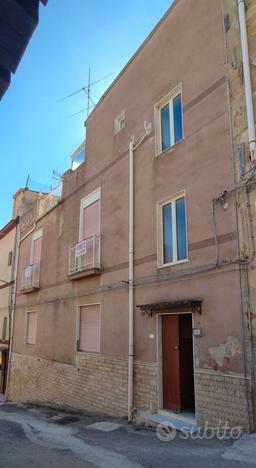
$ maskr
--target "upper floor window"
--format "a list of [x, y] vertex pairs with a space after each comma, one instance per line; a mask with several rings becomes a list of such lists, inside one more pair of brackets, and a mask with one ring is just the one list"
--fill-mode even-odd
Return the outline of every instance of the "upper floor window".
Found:
[[42, 237], [42, 233], [43, 233], [42, 229], [37, 230], [32, 236], [31, 248], [30, 255], [30, 265], [39, 265], [41, 260], [41, 253]]
[[39, 287], [40, 268], [41, 256], [42, 234], [43, 232], [42, 227], [32, 235], [30, 255], [30, 263], [24, 268], [23, 273], [23, 280], [22, 289], [30, 292], [31, 289], [38, 289]]
[[86, 158], [87, 156], [85, 144], [83, 142], [83, 144], [79, 146], [79, 148], [75, 151], [71, 157], [72, 163], [72, 170], [76, 170], [79, 166], [85, 162], [86, 162]]
[[114, 124], [114, 133], [116, 134], [125, 127], [125, 109], [124, 109], [115, 117]]
[[97, 188], [97, 190], [93, 192], [85, 198], [81, 200], [80, 211], [80, 222], [79, 237], [79, 241], [95, 236], [100, 236], [100, 204], [101, 190]]
[[13, 253], [11, 250], [8, 254], [8, 266], [11, 266], [12, 264]]
[[6, 317], [4, 317], [3, 320], [2, 336], [2, 340], [5, 340], [3, 341], [7, 340], [7, 332], [8, 318]]
[[158, 250], [158, 262], [159, 266], [162, 266], [180, 262], [187, 259], [187, 230], [186, 209], [184, 192], [172, 198], [159, 203], [158, 208], [158, 231], [159, 235]]
[[183, 122], [182, 99], [182, 93], [181, 84], [180, 84], [166, 96], [155, 106], [156, 134], [156, 154], [158, 155], [169, 148], [170, 148], [183, 139]]

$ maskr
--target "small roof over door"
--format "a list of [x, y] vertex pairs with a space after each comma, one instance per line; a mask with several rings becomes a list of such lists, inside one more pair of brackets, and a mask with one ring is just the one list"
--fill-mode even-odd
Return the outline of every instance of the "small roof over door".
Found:
[[189, 310], [194, 313], [194, 312], [201, 313], [201, 309], [202, 299], [198, 298], [190, 299], [171, 301], [159, 302], [148, 304], [143, 304], [135, 306], [140, 309], [142, 313], [151, 317], [153, 312], [160, 312], [164, 310], [170, 310], [170, 312], [175, 313], [185, 309], [186, 311]]

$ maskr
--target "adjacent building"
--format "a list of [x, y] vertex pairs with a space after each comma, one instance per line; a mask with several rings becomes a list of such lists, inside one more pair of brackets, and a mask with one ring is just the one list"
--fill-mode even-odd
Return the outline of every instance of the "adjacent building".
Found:
[[[16, 302], [8, 398], [14, 400], [37, 401], [124, 416], [132, 418], [141, 413], [173, 412], [194, 414], [198, 423], [240, 425], [248, 431], [254, 428], [255, 401], [254, 397], [255, 323], [255, 209], [254, 148], [248, 110], [249, 97], [245, 98], [244, 73], [248, 71], [241, 49], [241, 7], [232, 0], [176, 0], [168, 11], [103, 96], [87, 120], [86, 141], [72, 156], [72, 169], [64, 175], [61, 196], [43, 212], [37, 204], [21, 218]], [[255, 61], [256, 9], [254, 0], [245, 2], [249, 44], [249, 67], [255, 107], [256, 80]]]
[[8, 367], [10, 344], [12, 336], [11, 330], [12, 328], [12, 318], [15, 304], [16, 282], [16, 278], [18, 262], [19, 240], [19, 219], [33, 207], [38, 197], [44, 198], [44, 195], [25, 189], [20, 189], [14, 196], [12, 219], [0, 230], [0, 394], [5, 394], [8, 374]]

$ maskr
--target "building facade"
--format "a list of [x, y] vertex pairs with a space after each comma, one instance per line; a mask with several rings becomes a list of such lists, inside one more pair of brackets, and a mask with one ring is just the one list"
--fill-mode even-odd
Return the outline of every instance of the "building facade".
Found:
[[0, 308], [0, 393], [5, 394], [7, 378], [9, 345], [10, 327], [10, 319], [11, 315], [14, 283], [14, 258], [17, 234], [17, 227], [18, 221], [17, 218], [12, 220], [0, 230]]
[[0, 393], [5, 394], [7, 385], [8, 371], [9, 351], [11, 338], [12, 318], [15, 304], [16, 288], [16, 280], [18, 256], [19, 244], [19, 220], [35, 203], [39, 195], [44, 197], [38, 193], [25, 189], [20, 189], [14, 196], [12, 219], [0, 230]]
[[[198, 423], [240, 425], [249, 431], [254, 425], [254, 396], [252, 318], [254, 313], [245, 290], [253, 289], [253, 261], [251, 241], [253, 228], [244, 198], [248, 190], [247, 179], [241, 179], [241, 160], [246, 173], [253, 177], [253, 166], [249, 156], [238, 12], [234, 2], [226, 0], [177, 0], [106, 92], [86, 122], [86, 159], [75, 169], [64, 175], [62, 197], [45, 212], [38, 212], [38, 204], [21, 218], [19, 260], [11, 367], [8, 398], [13, 400], [38, 401], [125, 416], [133, 417], [143, 412], [154, 413], [162, 410], [195, 413]], [[249, 0], [246, 6], [252, 41], [255, 36], [255, 5]], [[254, 88], [256, 76], [252, 69]], [[238, 65], [234, 69], [234, 56]]]

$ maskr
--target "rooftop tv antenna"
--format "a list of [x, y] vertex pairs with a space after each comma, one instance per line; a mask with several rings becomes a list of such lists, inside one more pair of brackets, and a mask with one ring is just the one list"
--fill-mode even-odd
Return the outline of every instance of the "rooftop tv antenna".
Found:
[[28, 174], [25, 187], [25, 190], [28, 189], [29, 180], [30, 178], [30, 174]]
[[79, 111], [75, 113], [68, 116], [69, 117], [76, 115], [85, 111], [85, 109], [87, 113], [87, 117], [88, 117], [90, 109], [94, 107], [96, 105], [91, 96], [91, 87], [106, 79], [110, 76], [113, 75], [113, 72], [98, 79], [92, 82], [91, 81], [91, 69], [89, 66], [88, 77], [88, 82], [87, 86], [85, 86], [65, 96], [57, 101], [56, 103], [59, 103], [67, 99], [72, 97], [77, 94], [84, 91], [87, 96], [87, 108]]
[[63, 174], [60, 173], [54, 170], [53, 169], [53, 174], [52, 178], [59, 181], [59, 182], [62, 181], [63, 177]]

